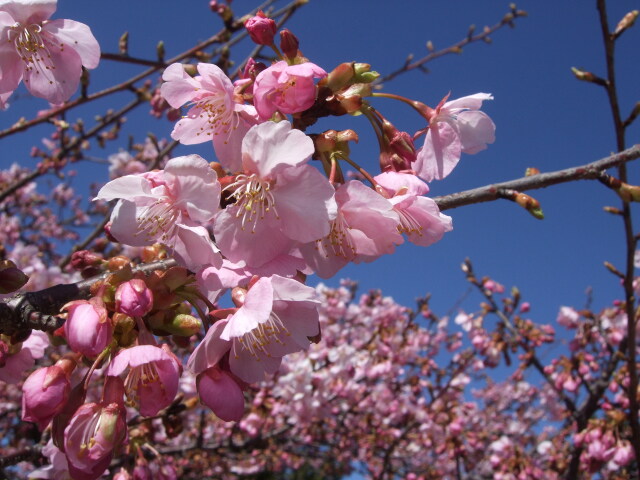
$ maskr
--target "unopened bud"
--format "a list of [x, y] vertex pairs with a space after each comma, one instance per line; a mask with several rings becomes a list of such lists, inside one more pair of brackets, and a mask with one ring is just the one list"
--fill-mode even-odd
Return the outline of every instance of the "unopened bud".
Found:
[[287, 58], [291, 60], [295, 59], [298, 53], [299, 45], [299, 41], [296, 36], [287, 29], [283, 29], [280, 33], [280, 48], [283, 53]]
[[616, 37], [620, 36], [623, 32], [632, 26], [635, 22], [640, 13], [638, 10], [633, 10], [625, 15], [618, 24], [613, 32], [613, 36]]
[[277, 29], [277, 26], [274, 20], [269, 18], [260, 10], [255, 16], [247, 20], [244, 25], [248, 32], [251, 38], [256, 44], [270, 46], [274, 44], [273, 40]]
[[104, 258], [100, 254], [90, 251], [86, 250], [82, 250], [73, 253], [71, 259], [71, 266], [76, 270], [80, 271], [88, 267], [99, 267], [104, 262]]
[[609, 213], [617, 215], [622, 215], [623, 212], [619, 209], [615, 207], [609, 206], [605, 206], [604, 208], [603, 206], [603, 210]]
[[538, 168], [534, 167], [528, 167], [525, 171], [525, 176], [530, 176], [540, 174], [540, 170]]
[[0, 263], [0, 294], [7, 294], [16, 291], [24, 286], [30, 278], [19, 269], [17, 267], [11, 260], [2, 260]]
[[534, 198], [526, 194], [522, 193], [518, 193], [514, 199], [516, 203], [524, 208], [533, 216], [538, 219], [543, 219], [544, 215], [541, 209], [538, 201]]
[[371, 71], [371, 65], [364, 63], [355, 63], [354, 66], [355, 75], [354, 82], [357, 83], [370, 83], [376, 80], [381, 75], [375, 71]]
[[119, 51], [122, 55], [128, 55], [128, 38], [129, 34], [126, 30], [121, 36], [118, 43]]
[[621, 273], [614, 265], [609, 262], [605, 261], [604, 264], [605, 268], [615, 275], [621, 278], [624, 278], [624, 274]]
[[159, 62], [163, 62], [164, 61], [165, 53], [165, 48], [163, 40], [159, 41], [156, 47], [156, 51], [158, 60]]
[[131, 261], [128, 257], [122, 256], [116, 256], [111, 258], [107, 262], [107, 269], [112, 272], [117, 271], [129, 265]]
[[624, 202], [640, 202], [640, 186], [632, 185], [622, 182], [620, 186], [617, 190], [617, 192]]
[[604, 82], [593, 74], [593, 73], [581, 70], [571, 66], [571, 71], [578, 80], [595, 83], [601, 83]]
[[202, 327], [202, 323], [200, 319], [194, 316], [186, 314], [178, 314], [169, 321], [163, 324], [163, 330], [174, 335], [188, 337], [198, 333]]
[[346, 62], [337, 66], [323, 79], [319, 83], [319, 85], [328, 87], [331, 91], [336, 92], [352, 83], [355, 75], [354, 62]]

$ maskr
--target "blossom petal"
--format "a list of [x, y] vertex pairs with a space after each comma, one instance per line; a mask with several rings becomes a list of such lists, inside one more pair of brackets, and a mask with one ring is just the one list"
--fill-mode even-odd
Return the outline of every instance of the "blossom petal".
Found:
[[57, 19], [46, 23], [43, 27], [44, 30], [50, 33], [66, 46], [72, 49], [79, 55], [82, 65], [88, 69], [92, 69], [98, 66], [100, 59], [100, 46], [88, 26], [80, 22], [67, 19]]

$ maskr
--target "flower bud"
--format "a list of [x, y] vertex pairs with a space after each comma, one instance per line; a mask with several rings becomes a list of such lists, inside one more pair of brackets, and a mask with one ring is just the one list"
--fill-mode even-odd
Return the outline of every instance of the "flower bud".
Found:
[[116, 311], [123, 313], [132, 317], [141, 317], [150, 312], [153, 307], [153, 294], [142, 279], [133, 279], [121, 284], [117, 289], [115, 295]]
[[71, 266], [76, 270], [80, 271], [88, 267], [97, 267], [101, 265], [104, 261], [102, 255], [86, 250], [82, 250], [73, 253], [71, 259]]
[[23, 385], [22, 410], [22, 420], [37, 423], [40, 430], [44, 430], [56, 414], [60, 412], [67, 402], [71, 388], [69, 378], [76, 364], [72, 359], [65, 359], [58, 361], [55, 365], [35, 370], [25, 381]]
[[64, 325], [64, 332], [69, 346], [73, 351], [78, 352], [90, 358], [94, 358], [105, 349], [112, 339], [113, 330], [113, 326], [109, 318], [103, 300], [97, 297], [93, 297], [89, 301], [83, 300], [78, 300], [67, 303], [62, 309], [68, 311], [67, 316], [67, 320]]
[[298, 53], [299, 45], [299, 41], [295, 35], [286, 28], [280, 31], [280, 48], [286, 57], [291, 60], [295, 59]]
[[29, 277], [23, 272], [10, 260], [2, 260], [0, 263], [0, 294], [4, 294], [13, 292], [23, 287], [28, 281]]
[[273, 40], [277, 29], [276, 22], [272, 19], [268, 18], [260, 9], [255, 16], [247, 20], [244, 25], [248, 32], [251, 38], [256, 44], [270, 46], [274, 44]]

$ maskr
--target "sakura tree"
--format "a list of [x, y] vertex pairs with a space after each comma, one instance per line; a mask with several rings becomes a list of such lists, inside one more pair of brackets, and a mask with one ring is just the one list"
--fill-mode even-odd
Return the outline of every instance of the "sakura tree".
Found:
[[[426, 103], [394, 88], [396, 79], [473, 43], [490, 42], [495, 33], [527, 16], [513, 4], [499, 22], [438, 51], [429, 41], [427, 55], [386, 73], [358, 59], [335, 57], [333, 64], [320, 64], [305, 55], [305, 32], [284, 27], [307, 3], [298, 1], [279, 8], [272, 0], [239, 16], [232, 1], [209, 1], [208, 14], [220, 24], [220, 31], [168, 59], [162, 41], [150, 57], [130, 54], [128, 31], [118, 38], [118, 53], [108, 52], [93, 25], [56, 17], [56, 0], [9, 0], [0, 2], [0, 104], [11, 125], [0, 131], [0, 140], [29, 136], [31, 161], [4, 165], [0, 173], [0, 372], [2, 437], [0, 467], [4, 477], [94, 480], [98, 478], [339, 478], [414, 479], [639, 478], [640, 443], [637, 348], [640, 282], [634, 272], [640, 265], [632, 205], [640, 196], [627, 165], [640, 157], [640, 145], [626, 147], [640, 108], [623, 105], [614, 72], [618, 40], [634, 35], [635, 9], [610, 24], [605, 1], [596, 0], [605, 54], [606, 76], [574, 67], [574, 77], [604, 89], [612, 114], [617, 154], [575, 162], [574, 167], [542, 173], [531, 167], [523, 178], [435, 196], [428, 194], [465, 165], [465, 159], [496, 143], [496, 125], [485, 109], [493, 94], [441, 95]], [[623, 287], [604, 309], [559, 306], [557, 317], [535, 320], [531, 314], [538, 300], [477, 272], [468, 258], [461, 268], [480, 306], [461, 300], [446, 314], [437, 314], [428, 295], [409, 308], [375, 290], [360, 295], [353, 280], [325, 285], [352, 265], [374, 263], [410, 243], [423, 248], [446, 242], [456, 223], [446, 210], [496, 200], [508, 199], [537, 219], [545, 218], [541, 203], [527, 191], [581, 180], [596, 180], [619, 197], [618, 207], [602, 205], [623, 223], [624, 265], [604, 264]], [[106, 62], [138, 69], [128, 80], [102, 84], [100, 68]], [[144, 110], [164, 121], [143, 137], [126, 116]], [[394, 101], [417, 119], [410, 128], [385, 110]], [[27, 94], [41, 103], [28, 117], [11, 117]], [[90, 178], [78, 169], [97, 160], [97, 150], [110, 164]], [[377, 144], [376, 159], [358, 155], [359, 141]], [[123, 95], [130, 95], [129, 102], [114, 110]], [[179, 35], [199, 38], [187, 27]], [[127, 137], [127, 149], [116, 148]]]

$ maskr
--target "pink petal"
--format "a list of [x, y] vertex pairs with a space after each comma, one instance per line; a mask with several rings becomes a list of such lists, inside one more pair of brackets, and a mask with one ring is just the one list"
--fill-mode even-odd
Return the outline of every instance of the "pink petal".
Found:
[[299, 130], [293, 129], [288, 121], [282, 121], [277, 123], [269, 121], [251, 128], [245, 136], [242, 144], [243, 162], [245, 172], [258, 173], [261, 178], [267, 179], [278, 173], [289, 166], [297, 166], [306, 162], [314, 152], [313, 142], [309, 137]]
[[461, 152], [461, 146], [460, 139], [456, 130], [447, 123], [443, 122], [438, 122], [434, 125], [430, 126], [426, 136], [424, 146], [419, 150], [416, 162], [414, 164], [414, 168], [420, 177], [429, 182], [435, 179], [441, 180], [450, 174], [457, 164], [460, 158]]
[[227, 351], [228, 352], [231, 346], [230, 342], [220, 338], [220, 334], [226, 326], [228, 322], [227, 320], [219, 320], [210, 327], [202, 341], [194, 350], [188, 360], [187, 365], [187, 369], [191, 372], [197, 375], [218, 364]]
[[67, 19], [59, 19], [48, 22], [43, 26], [43, 30], [49, 32], [57, 38], [62, 43], [69, 48], [73, 49], [79, 56], [84, 67], [88, 69], [92, 69], [98, 66], [100, 59], [100, 46], [87, 25], [79, 22]]
[[170, 105], [174, 108], [179, 108], [184, 104], [193, 100], [199, 85], [196, 81], [185, 72], [182, 64], [178, 63], [174, 63], [165, 69], [162, 76], [164, 82], [161, 87], [161, 94]]
[[251, 288], [247, 293], [244, 305], [229, 319], [226, 327], [221, 334], [221, 338], [225, 340], [240, 337], [249, 332], [268, 319], [273, 307], [273, 291], [270, 280], [266, 278], [260, 278]]
[[197, 381], [199, 394], [201, 401], [211, 409], [218, 417], [224, 421], [240, 421], [244, 412], [244, 397], [241, 389], [235, 381], [226, 372], [214, 367], [199, 375]]
[[468, 154], [474, 154], [487, 148], [487, 144], [495, 143], [495, 125], [491, 119], [483, 112], [479, 111], [463, 111], [457, 115], [458, 128], [461, 141], [462, 152]]
[[0, 3], [0, 8], [8, 13], [13, 17], [15, 22], [19, 22], [24, 25], [34, 23], [38, 24], [49, 18], [56, 10], [57, 4], [57, 0], [29, 0], [9, 1], [5, 0]]
[[79, 55], [72, 49], [60, 47], [51, 43], [46, 38], [45, 42], [51, 59], [46, 61], [46, 65], [41, 62], [31, 64], [32, 68], [25, 71], [24, 76], [25, 85], [32, 95], [43, 98], [53, 104], [61, 104], [68, 100], [78, 88], [82, 69], [82, 63]]
[[459, 98], [445, 103], [442, 110], [463, 109], [477, 110], [480, 109], [483, 101], [488, 100], [493, 100], [493, 96], [491, 94], [483, 93], [479, 93]]

